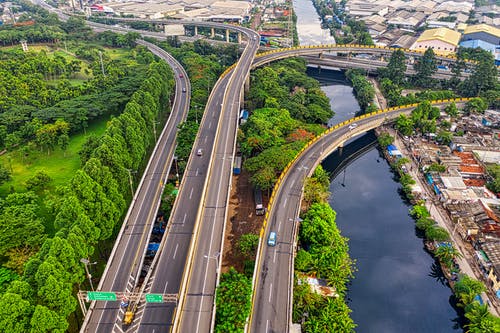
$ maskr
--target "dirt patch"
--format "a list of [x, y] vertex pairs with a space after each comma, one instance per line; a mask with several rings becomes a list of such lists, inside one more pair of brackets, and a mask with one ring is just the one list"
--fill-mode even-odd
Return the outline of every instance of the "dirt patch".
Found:
[[375, 101], [374, 101], [378, 109], [383, 109], [387, 108], [387, 103], [385, 98], [381, 92], [380, 87], [378, 81], [372, 78], [367, 79], [371, 82], [375, 90]]
[[[227, 272], [231, 266], [236, 268], [239, 272], [243, 272], [244, 264], [244, 258], [238, 253], [237, 246], [238, 241], [241, 235], [249, 233], [259, 234], [262, 224], [264, 220], [264, 216], [257, 216], [255, 212], [255, 205], [253, 195], [253, 188], [249, 181], [250, 176], [247, 172], [243, 171], [240, 175], [233, 175], [232, 185], [228, 210], [228, 221], [226, 225], [223, 254], [222, 267], [222, 272]], [[268, 199], [267, 195], [263, 192], [263, 199], [264, 207], [267, 207]]]

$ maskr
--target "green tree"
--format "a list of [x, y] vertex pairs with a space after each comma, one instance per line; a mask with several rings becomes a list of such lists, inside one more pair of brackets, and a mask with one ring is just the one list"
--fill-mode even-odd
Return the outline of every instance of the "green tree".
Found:
[[486, 290], [485, 286], [480, 281], [473, 279], [466, 275], [463, 275], [455, 284], [454, 289], [455, 293], [463, 306], [466, 307], [474, 301], [474, 297], [480, 294]]
[[442, 228], [443, 227], [433, 225], [425, 230], [425, 235], [428, 240], [441, 242], [446, 241], [450, 239], [450, 236], [446, 229]]
[[430, 214], [426, 207], [422, 205], [415, 205], [410, 211], [411, 216], [416, 219], [427, 218], [425, 217], [430, 217]]
[[304, 272], [309, 272], [314, 269], [314, 259], [312, 255], [307, 251], [303, 250], [305, 249], [300, 249], [297, 253], [294, 261], [295, 267], [296, 270]]
[[410, 118], [403, 114], [402, 114], [397, 118], [396, 123], [396, 129], [402, 133], [404, 135], [408, 136], [412, 135], [412, 134], [414, 130], [414, 124], [411, 118]]
[[215, 332], [239, 332], [243, 331], [247, 317], [251, 308], [251, 294], [252, 290], [251, 281], [245, 275], [238, 273], [235, 269], [231, 267], [228, 273], [222, 274], [220, 283], [216, 291], [216, 307]]
[[440, 142], [444, 145], [449, 145], [451, 142], [453, 138], [453, 134], [451, 132], [447, 131], [440, 131], [436, 137], [436, 140]]
[[477, 51], [476, 60], [477, 62], [470, 77], [465, 80], [461, 86], [461, 91], [464, 95], [469, 97], [481, 95], [481, 93], [491, 90], [497, 90], [498, 80], [498, 74], [492, 53], [488, 52], [481, 52], [478, 48]]
[[300, 233], [300, 238], [303, 243], [309, 246], [331, 246], [335, 238], [335, 223], [336, 213], [331, 209], [327, 203], [316, 203], [311, 206], [307, 212], [301, 224]]
[[42, 305], [37, 305], [31, 319], [31, 333], [51, 332], [52, 333], [65, 333], [68, 327], [68, 324], [64, 317], [49, 308]]
[[43, 170], [39, 170], [30, 178], [26, 181], [26, 189], [36, 191], [46, 189], [48, 185], [52, 180], [52, 178]]
[[379, 145], [383, 148], [387, 148], [388, 146], [394, 142], [394, 137], [392, 136], [387, 132], [382, 132], [378, 137], [378, 141]]
[[66, 156], [66, 151], [68, 147], [69, 143], [69, 135], [65, 133], [64, 133], [60, 135], [58, 139], [58, 144], [62, 151], [63, 150], [64, 152], [64, 156]]
[[251, 258], [255, 256], [255, 252], [257, 248], [259, 241], [259, 235], [253, 234], [243, 234], [238, 241], [238, 250], [240, 254], [246, 258]]
[[436, 57], [432, 48], [427, 48], [423, 56], [414, 64], [414, 68], [416, 72], [414, 79], [415, 84], [422, 87], [427, 87], [431, 88], [434, 84], [432, 77], [437, 71]]
[[34, 310], [33, 307], [28, 300], [23, 299], [19, 294], [7, 292], [1, 295], [0, 300], [0, 332], [24, 333], [29, 330], [30, 320], [32, 314]]
[[487, 305], [481, 305], [475, 302], [466, 310], [465, 316], [469, 321], [469, 323], [465, 325], [467, 332], [474, 333], [493, 333], [500, 332], [500, 318], [494, 316], [490, 313]]
[[0, 185], [1, 185], [6, 182], [10, 180], [11, 178], [11, 172], [6, 168], [2, 165], [0, 163]]
[[451, 245], [440, 246], [435, 250], [434, 255], [449, 268], [451, 268], [453, 263], [453, 259], [463, 257], [460, 253], [454, 246], [450, 244]]
[[436, 224], [436, 221], [433, 220], [428, 217], [424, 217], [417, 219], [415, 224], [417, 228], [423, 231], [424, 231]]
[[357, 326], [349, 315], [351, 311], [342, 298], [337, 298], [328, 298], [324, 306], [319, 312], [315, 313], [306, 321], [304, 326], [306, 332], [322, 333], [333, 332], [344, 332], [342, 333], [354, 332], [355, 327]]
[[451, 117], [457, 117], [458, 115], [458, 109], [455, 103], [453, 102], [452, 102], [445, 107], [444, 111]]
[[0, 200], [0, 230], [3, 230], [0, 234], [0, 254], [3, 255], [10, 249], [22, 246], [36, 247], [41, 244], [45, 237], [44, 228], [39, 212], [39, 207], [37, 203], [38, 197], [30, 191], [25, 193], [17, 193], [9, 194], [4, 200]]
[[487, 103], [481, 98], [474, 98], [469, 101], [466, 104], [464, 108], [464, 112], [468, 114], [473, 113], [484, 113], [487, 107]]
[[381, 71], [382, 73], [382, 77], [390, 79], [394, 84], [399, 85], [403, 84], [405, 79], [405, 75], [407, 68], [406, 62], [405, 55], [403, 51], [398, 49], [392, 53], [388, 63], [387, 67]]

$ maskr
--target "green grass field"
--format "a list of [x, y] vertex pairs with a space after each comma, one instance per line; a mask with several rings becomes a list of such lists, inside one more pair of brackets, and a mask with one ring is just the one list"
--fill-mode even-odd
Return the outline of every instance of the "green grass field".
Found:
[[85, 134], [81, 133], [77, 134], [71, 136], [69, 145], [65, 153], [60, 148], [56, 148], [47, 155], [47, 151], [42, 152], [38, 150], [33, 151], [28, 157], [23, 157], [17, 149], [0, 156], [0, 163], [12, 171], [11, 180], [0, 186], [0, 198], [10, 193], [12, 188], [17, 192], [22, 192], [26, 191], [25, 185], [26, 181], [34, 175], [37, 171], [44, 170], [52, 179], [52, 181], [47, 189], [49, 191], [60, 185], [65, 185], [72, 176], [80, 167], [80, 159], [78, 153], [85, 141], [85, 138], [91, 134], [100, 135], [105, 131], [107, 120], [102, 120], [89, 126]]

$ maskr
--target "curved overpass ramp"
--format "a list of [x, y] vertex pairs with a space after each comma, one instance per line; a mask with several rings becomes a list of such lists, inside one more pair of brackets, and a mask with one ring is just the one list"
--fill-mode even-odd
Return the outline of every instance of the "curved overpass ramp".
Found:
[[[318, 164], [332, 152], [350, 139], [385, 123], [393, 121], [401, 114], [409, 114], [419, 104], [414, 104], [406, 106], [382, 110], [350, 119], [331, 128], [312, 140], [302, 149], [294, 160], [289, 163], [280, 176], [273, 190], [261, 233], [254, 274], [252, 302], [252, 310], [247, 330], [251, 332], [289, 332], [291, 321], [293, 277], [293, 266], [298, 224], [297, 220], [302, 196], [303, 183], [306, 177], [310, 176]], [[271, 230], [277, 233], [277, 244], [273, 247], [268, 247], [265, 241]], [[469, 99], [434, 101], [433, 106], [441, 107], [453, 102], [461, 105]], [[349, 125], [356, 122], [357, 128], [349, 129]]]

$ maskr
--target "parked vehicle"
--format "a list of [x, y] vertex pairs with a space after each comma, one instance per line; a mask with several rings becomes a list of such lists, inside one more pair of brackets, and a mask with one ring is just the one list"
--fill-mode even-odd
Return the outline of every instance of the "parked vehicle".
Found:
[[265, 213], [265, 209], [263, 205], [262, 194], [262, 192], [260, 188], [256, 187], [255, 189], [254, 187], [254, 197], [256, 209], [256, 215], [264, 215]]
[[233, 167], [233, 174], [235, 175], [239, 175], [241, 173], [242, 157], [240, 156], [235, 156]]

